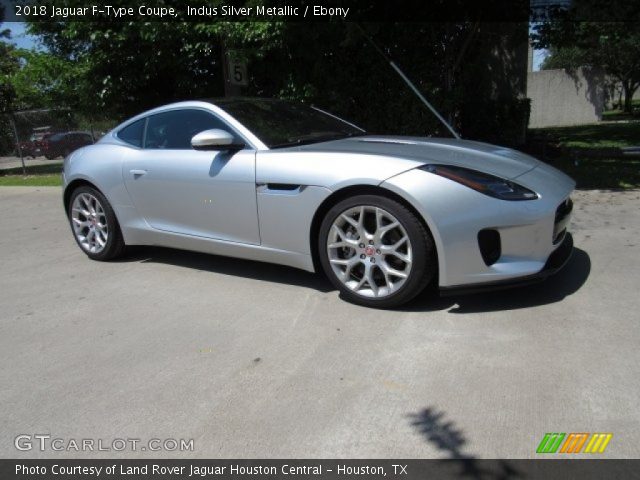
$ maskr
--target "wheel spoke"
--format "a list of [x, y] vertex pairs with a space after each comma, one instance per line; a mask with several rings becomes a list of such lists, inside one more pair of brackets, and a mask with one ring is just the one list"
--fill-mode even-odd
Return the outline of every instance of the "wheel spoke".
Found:
[[399, 259], [405, 263], [411, 263], [412, 257], [410, 249], [405, 253], [400, 252], [397, 250], [408, 242], [408, 238], [409, 237], [405, 236], [392, 245], [383, 245], [379, 248], [384, 255], [390, 255], [394, 256]]
[[367, 237], [367, 233], [364, 227], [365, 208], [366, 207], [362, 206], [360, 207], [359, 216], [357, 230], [359, 234], [361, 239], [363, 239]]
[[357, 229], [359, 227], [359, 223], [353, 217], [343, 214], [341, 216], [342, 219], [349, 223]]
[[353, 289], [354, 291], [358, 291], [359, 290], [366, 284], [367, 280], [366, 276], [364, 274], [361, 279], [358, 282]]
[[379, 295], [378, 294], [378, 287], [373, 277], [373, 269], [374, 268], [370, 267], [369, 268], [365, 270], [365, 274], [364, 277], [366, 277], [367, 283], [369, 287], [375, 296]]
[[381, 270], [387, 274], [387, 275], [391, 275], [402, 279], [406, 279], [408, 276], [408, 272], [398, 270], [390, 266], [385, 262], [381, 262], [380, 265]]
[[76, 212], [81, 214], [86, 217], [88, 217], [90, 214], [89, 210], [77, 208], [73, 208], [72, 211], [72, 212]]
[[394, 285], [390, 278], [390, 276], [387, 270], [383, 268], [380, 268], [380, 270], [384, 276], [385, 284], [387, 288], [389, 293], [393, 291], [394, 289]]
[[384, 214], [383, 215], [383, 210], [377, 207], [376, 207], [375, 211], [376, 217], [376, 230], [378, 230], [383, 227], [382, 222], [383, 218]]
[[332, 229], [338, 237], [339, 240], [329, 244], [327, 248], [353, 248], [357, 247], [358, 243], [355, 239], [349, 239], [345, 233], [341, 228], [334, 224]]
[[86, 220], [85, 221], [81, 221], [81, 220], [77, 218], [72, 218], [73, 221], [77, 227], [85, 227], [90, 225], [90, 222]]
[[82, 202], [84, 203], [86, 210], [91, 211], [91, 199], [85, 194], [84, 194], [80, 197]]
[[95, 240], [98, 245], [100, 245], [100, 247], [104, 247], [105, 243], [106, 243], [103, 239], [100, 231], [98, 230], [96, 230], [95, 236]]
[[335, 258], [337, 259], [330, 259], [330, 263], [334, 264], [335, 265], [344, 265], [344, 266], [348, 265], [353, 262], [352, 261], [351, 259], [339, 259]]

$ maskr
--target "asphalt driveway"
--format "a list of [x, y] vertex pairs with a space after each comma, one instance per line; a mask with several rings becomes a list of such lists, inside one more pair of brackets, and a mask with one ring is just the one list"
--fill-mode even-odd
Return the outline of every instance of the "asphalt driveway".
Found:
[[[62, 210], [58, 188], [4, 187], [0, 189], [0, 458], [119, 457], [238, 457], [531, 458], [545, 432], [613, 432], [604, 458], [638, 457], [640, 431], [640, 192], [577, 192], [573, 231], [577, 250], [566, 269], [545, 283], [524, 289], [444, 299], [427, 294], [400, 311], [377, 311], [344, 303], [321, 277], [283, 267], [156, 248], [139, 249], [123, 261], [104, 264], [88, 260], [75, 245]], [[133, 452], [17, 451], [13, 441], [19, 434], [47, 434], [64, 439], [165, 438], [194, 440], [193, 452]]]

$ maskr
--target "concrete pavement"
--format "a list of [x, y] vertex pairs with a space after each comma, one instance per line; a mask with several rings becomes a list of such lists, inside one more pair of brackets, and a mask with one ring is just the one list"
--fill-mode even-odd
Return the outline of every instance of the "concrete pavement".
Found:
[[[347, 304], [321, 277], [284, 267], [157, 248], [141, 248], [121, 262], [101, 263], [88, 260], [75, 245], [61, 207], [61, 194], [58, 188], [1, 187], [0, 192], [0, 433], [0, 458], [157, 457], [447, 458], [463, 456], [482, 458], [532, 458], [545, 432], [613, 432], [613, 437], [603, 458], [637, 458], [640, 439], [640, 348], [640, 280], [640, 192], [577, 192], [573, 228], [577, 251], [566, 269], [545, 283], [524, 289], [445, 299], [426, 295], [399, 311], [379, 311]], [[64, 439], [160, 438], [195, 439], [192, 452], [87, 452], [17, 451], [13, 445], [16, 435], [45, 433]]]

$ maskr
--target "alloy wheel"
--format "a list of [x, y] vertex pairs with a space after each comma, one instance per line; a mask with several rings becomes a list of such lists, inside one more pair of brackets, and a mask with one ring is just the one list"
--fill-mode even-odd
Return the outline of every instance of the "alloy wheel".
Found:
[[81, 193], [75, 197], [72, 206], [71, 217], [74, 233], [79, 243], [83, 249], [90, 253], [100, 253], [106, 246], [109, 236], [109, 230], [106, 215], [103, 207], [98, 199], [93, 195], [89, 193]]
[[350, 208], [338, 215], [331, 226], [327, 240], [327, 252], [330, 265], [337, 278], [348, 288], [357, 294], [366, 297], [381, 298], [386, 297], [398, 291], [409, 277], [413, 260], [411, 243], [407, 232], [400, 222], [389, 212], [379, 207], [368, 205], [362, 205]]

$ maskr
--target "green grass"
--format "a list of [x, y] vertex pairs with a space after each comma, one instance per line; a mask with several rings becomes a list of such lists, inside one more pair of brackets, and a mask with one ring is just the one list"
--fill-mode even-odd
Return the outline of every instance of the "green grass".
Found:
[[640, 157], [610, 158], [583, 158], [573, 159], [566, 157], [562, 157], [555, 159], [546, 159], [545, 162], [561, 170], [573, 178], [577, 184], [577, 188], [584, 189], [592, 189], [611, 190], [640, 188]]
[[640, 119], [640, 100], [632, 100], [632, 112], [630, 113], [623, 112], [622, 110], [618, 109], [611, 110], [603, 112], [603, 120], [619, 120]]
[[61, 186], [61, 176], [62, 164], [44, 164], [46, 165], [28, 166], [26, 168], [27, 175], [23, 174], [22, 167], [0, 170], [0, 186]]
[[527, 149], [535, 156], [565, 172], [577, 181], [577, 188], [590, 189], [623, 189], [640, 188], [640, 156], [623, 156], [618, 149], [633, 146], [640, 146], [640, 119], [623, 123], [606, 123], [569, 127], [533, 129], [529, 132]]
[[544, 137], [548, 143], [567, 148], [619, 148], [640, 145], [640, 120], [636, 120], [625, 123], [606, 123], [567, 127], [557, 127], [534, 129], [530, 130], [532, 134], [537, 137]]
[[0, 186], [61, 186], [62, 183], [60, 175], [29, 175], [25, 176], [19, 175], [4, 175], [0, 177]]

